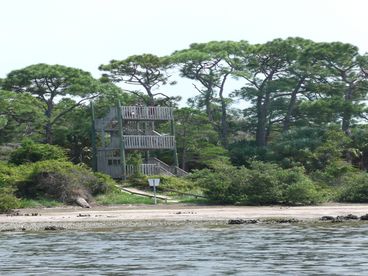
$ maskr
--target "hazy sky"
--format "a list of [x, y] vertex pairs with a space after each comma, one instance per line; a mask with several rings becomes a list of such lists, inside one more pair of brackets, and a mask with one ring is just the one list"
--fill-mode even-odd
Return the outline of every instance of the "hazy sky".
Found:
[[[246, 40], [252, 43], [261, 43], [280, 37], [298, 36], [318, 41], [338, 41], [347, 42], [358, 46], [362, 52], [368, 52], [368, 22], [367, 18], [368, 1], [364, 0], [214, 0], [77, 0], [0, 0], [0, 78], [5, 76], [9, 71], [37, 63], [61, 64], [80, 68], [90, 72], [97, 78], [100, 74], [97, 68], [100, 64], [107, 63], [112, 59], [123, 59], [133, 54], [150, 53], [158, 55], [165, 55], [187, 47], [194, 42], [205, 42], [213, 40]], [[195, 90], [187, 83], [183, 83], [166, 89], [173, 95], [195, 95]]]

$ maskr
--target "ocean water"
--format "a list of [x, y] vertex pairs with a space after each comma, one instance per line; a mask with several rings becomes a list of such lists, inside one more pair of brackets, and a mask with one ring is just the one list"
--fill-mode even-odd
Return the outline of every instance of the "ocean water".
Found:
[[110, 230], [102, 229], [95, 231], [68, 231], [0, 233], [0, 275], [169, 275], [314, 275], [368, 275], [368, 224], [350, 223], [322, 223], [320, 224], [285, 224], [225, 225], [221, 226], [199, 225], [131, 227]]

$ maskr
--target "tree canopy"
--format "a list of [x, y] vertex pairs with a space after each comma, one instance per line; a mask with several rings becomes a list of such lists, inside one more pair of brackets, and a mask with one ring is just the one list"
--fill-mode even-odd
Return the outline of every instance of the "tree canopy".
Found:
[[[91, 155], [89, 100], [94, 100], [97, 116], [101, 117], [118, 100], [124, 105], [174, 106], [175, 125], [156, 124], [157, 129], [176, 130], [176, 145], [181, 168], [191, 171], [204, 170], [195, 174], [209, 185], [216, 184], [220, 195], [226, 185], [233, 192], [256, 189], [251, 182], [257, 180], [278, 181], [277, 202], [284, 200], [285, 193], [307, 189], [313, 196], [318, 187], [334, 187], [341, 184], [352, 185], [347, 179], [356, 177], [359, 187], [346, 187], [346, 191], [353, 193], [366, 185], [364, 180], [365, 172], [368, 168], [367, 124], [368, 54], [362, 54], [356, 46], [340, 42], [317, 42], [297, 37], [283, 39], [275, 39], [266, 43], [252, 44], [246, 41], [212, 41], [204, 43], [194, 43], [167, 56], [148, 54], [133, 55], [121, 60], [113, 60], [99, 67], [103, 77], [97, 80], [89, 73], [79, 69], [58, 65], [37, 64], [13, 71], [0, 81], [0, 143], [19, 142], [24, 137], [59, 145], [67, 149], [70, 159], [76, 163], [80, 162], [89, 163]], [[179, 82], [184, 79], [192, 81], [192, 96], [186, 104], [174, 102], [182, 95], [167, 95], [166, 85]], [[267, 173], [263, 175], [264, 168], [280, 172], [277, 179]], [[242, 202], [249, 202], [249, 193], [235, 198]], [[162, 154], [167, 159], [172, 158], [170, 154], [153, 152], [152, 156]], [[240, 182], [232, 174], [249, 180]], [[133, 89], [121, 89], [117, 85], [133, 87]], [[285, 179], [292, 186], [288, 187], [283, 185]], [[352, 198], [348, 195], [340, 198]]]
[[[44, 130], [45, 140], [48, 144], [52, 142], [52, 130], [54, 125], [66, 114], [75, 108], [88, 100], [95, 98], [104, 89], [103, 84], [93, 78], [90, 73], [77, 69], [60, 65], [35, 64], [28, 67], [10, 72], [3, 81], [1, 85], [3, 89], [20, 93], [29, 93], [35, 97], [40, 102], [39, 107], [44, 112], [45, 118]], [[63, 104], [68, 100], [68, 104]]]
[[169, 82], [170, 75], [168, 74], [168, 70], [170, 67], [170, 62], [168, 58], [164, 57], [160, 57], [150, 54], [144, 54], [142, 55], [134, 55], [122, 60], [113, 60], [108, 64], [99, 66], [99, 70], [106, 72], [103, 76], [113, 82], [123, 82], [127, 84], [140, 86], [144, 92], [143, 96], [141, 90], [130, 90], [130, 92], [141, 98], [143, 103], [152, 106], [156, 104], [156, 100], [155, 97], [159, 96], [163, 96], [165, 101], [169, 97], [161, 92], [155, 92], [156, 89]]

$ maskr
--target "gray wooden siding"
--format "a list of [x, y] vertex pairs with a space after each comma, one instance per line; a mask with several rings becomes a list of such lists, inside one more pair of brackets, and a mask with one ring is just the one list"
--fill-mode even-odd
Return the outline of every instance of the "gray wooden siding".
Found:
[[123, 173], [122, 171], [122, 167], [120, 163], [120, 158], [119, 156], [115, 156], [117, 151], [118, 150], [100, 149], [97, 152], [97, 171], [105, 173], [109, 175], [114, 178], [121, 178]]

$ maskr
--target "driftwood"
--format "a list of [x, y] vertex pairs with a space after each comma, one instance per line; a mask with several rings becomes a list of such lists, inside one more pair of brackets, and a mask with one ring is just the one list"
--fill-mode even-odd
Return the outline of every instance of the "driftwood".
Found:
[[76, 203], [80, 206], [84, 208], [91, 208], [91, 207], [87, 201], [83, 198], [81, 197], [77, 197], [75, 200]]

